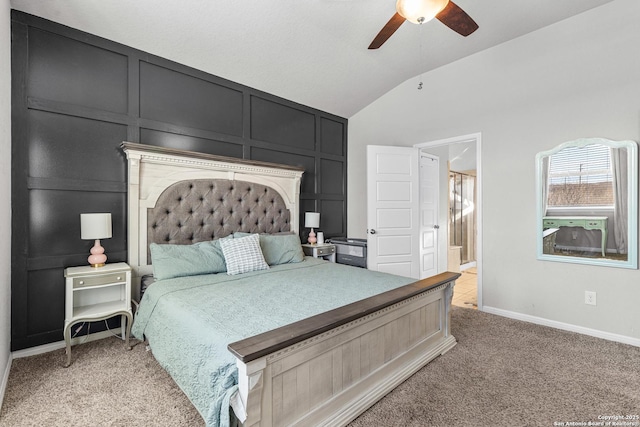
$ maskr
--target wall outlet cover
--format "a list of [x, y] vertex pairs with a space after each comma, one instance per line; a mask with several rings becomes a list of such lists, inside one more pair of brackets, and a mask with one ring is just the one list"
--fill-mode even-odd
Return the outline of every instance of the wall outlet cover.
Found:
[[590, 291], [585, 291], [585, 304], [592, 305], [596, 306], [596, 292]]

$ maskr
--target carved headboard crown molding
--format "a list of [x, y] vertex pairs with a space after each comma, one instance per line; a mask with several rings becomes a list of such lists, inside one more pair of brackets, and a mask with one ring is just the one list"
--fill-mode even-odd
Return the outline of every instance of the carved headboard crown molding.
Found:
[[139, 155], [151, 160], [154, 158], [165, 160], [171, 159], [174, 161], [180, 161], [180, 158], [184, 158], [189, 163], [196, 164], [200, 161], [205, 162], [202, 164], [209, 164], [212, 162], [219, 162], [227, 164], [235, 164], [242, 168], [248, 168], [251, 166], [255, 166], [259, 168], [271, 168], [285, 175], [298, 173], [302, 174], [305, 170], [300, 167], [275, 163], [243, 159], [232, 157], [216, 155], [185, 150], [155, 146], [123, 141], [120, 147], [126, 152], [139, 152]]

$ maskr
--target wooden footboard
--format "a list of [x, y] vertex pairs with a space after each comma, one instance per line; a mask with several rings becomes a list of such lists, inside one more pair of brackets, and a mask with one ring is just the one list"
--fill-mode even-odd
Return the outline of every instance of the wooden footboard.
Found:
[[239, 398], [234, 406], [234, 411], [244, 426], [256, 426], [267, 427], [303, 425], [346, 425], [382, 397], [433, 359], [452, 348], [457, 343], [450, 333], [450, 309], [454, 283], [460, 274], [447, 272], [295, 323], [272, 331], [230, 344], [228, 349], [238, 358], [239, 380]]

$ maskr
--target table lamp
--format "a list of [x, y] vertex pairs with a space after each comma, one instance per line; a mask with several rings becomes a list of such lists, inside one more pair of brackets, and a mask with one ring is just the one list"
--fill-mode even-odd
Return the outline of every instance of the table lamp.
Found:
[[94, 246], [90, 250], [91, 255], [88, 257], [88, 261], [91, 266], [97, 268], [105, 265], [107, 257], [104, 253], [104, 249], [100, 244], [100, 239], [112, 238], [112, 228], [111, 213], [84, 213], [80, 214], [81, 224], [81, 239], [86, 240], [95, 240]]
[[320, 214], [315, 212], [305, 212], [305, 228], [311, 228], [308, 238], [308, 243], [313, 245], [317, 242], [316, 235], [313, 229], [319, 227]]

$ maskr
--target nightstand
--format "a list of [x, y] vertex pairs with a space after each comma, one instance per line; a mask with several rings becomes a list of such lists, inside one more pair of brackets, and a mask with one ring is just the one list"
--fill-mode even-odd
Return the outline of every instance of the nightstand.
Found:
[[89, 322], [105, 320], [117, 315], [121, 315], [121, 325], [122, 338], [127, 349], [131, 349], [129, 342], [130, 329], [133, 318], [131, 308], [131, 267], [125, 263], [115, 263], [96, 268], [90, 266], [70, 267], [65, 269], [65, 316], [64, 335], [67, 359], [65, 367], [71, 365], [71, 330], [74, 325], [81, 322]]
[[326, 243], [324, 244], [317, 244], [313, 245], [309, 244], [302, 244], [303, 250], [306, 256], [312, 256], [315, 258], [322, 258], [331, 262], [336, 262], [336, 249], [335, 245]]

